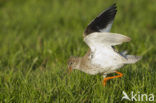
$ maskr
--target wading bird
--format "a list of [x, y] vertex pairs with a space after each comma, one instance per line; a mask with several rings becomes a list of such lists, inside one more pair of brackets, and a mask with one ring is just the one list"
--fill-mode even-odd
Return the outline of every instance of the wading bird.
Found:
[[[113, 46], [121, 44], [124, 42], [129, 42], [131, 39], [128, 37], [127, 36], [115, 33], [111, 33], [109, 32], [113, 23], [117, 10], [116, 4], [113, 4], [113, 5], [104, 11], [98, 16], [89, 24], [85, 30], [83, 35], [84, 37], [84, 41], [89, 47], [89, 49], [87, 53], [82, 57], [73, 57], [69, 58], [68, 63], [68, 67], [71, 72], [72, 69], [77, 69], [89, 74], [94, 75], [98, 74], [102, 74], [104, 78], [103, 82], [102, 82], [104, 86], [106, 85], [106, 81], [110, 79], [115, 78], [121, 77], [124, 75], [121, 73], [116, 71], [120, 68], [126, 64], [132, 64], [137, 62], [137, 61], [141, 59], [141, 57], [139, 56], [129, 55], [125, 52], [120, 53], [116, 51], [113, 47]], [[111, 77], [106, 77], [106, 75], [112, 73], [116, 73], [119, 75]]]

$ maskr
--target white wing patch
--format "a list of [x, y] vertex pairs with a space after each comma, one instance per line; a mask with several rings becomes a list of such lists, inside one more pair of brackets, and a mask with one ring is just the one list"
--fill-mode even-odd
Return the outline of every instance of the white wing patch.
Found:
[[96, 32], [94, 33], [93, 33], [89, 35], [87, 35], [84, 39], [85, 43], [90, 47], [92, 52], [94, 52], [95, 49], [99, 49], [97, 47], [101, 48], [100, 49], [104, 47], [110, 47], [116, 45], [118, 45], [124, 42], [129, 42], [131, 39], [129, 37], [119, 34], [115, 33], [101, 32], [103, 33]]
[[111, 67], [115, 67], [115, 65], [117, 65], [121, 63], [126, 60], [125, 58], [121, 56], [110, 47], [104, 47], [102, 48], [98, 47], [94, 53], [94, 55], [91, 61], [93, 64], [101, 66], [103, 68], [109, 68], [107, 69], [111, 68], [114, 69]]
[[90, 47], [92, 52], [93, 52], [94, 55], [91, 61], [92, 61], [93, 64], [99, 65], [104, 68], [107, 67], [115, 67], [113, 66], [121, 63], [124, 61], [125, 61], [127, 60], [118, 53], [113, 50], [112, 46], [115, 45], [121, 44], [121, 43], [130, 41], [130, 38], [126, 36], [120, 34], [112, 33], [99, 33], [95, 32], [97, 33], [93, 33], [85, 37], [84, 40], [89, 47]]
[[113, 22], [113, 21], [109, 23], [106, 27], [107, 28], [100, 29], [100, 32], [110, 32]]

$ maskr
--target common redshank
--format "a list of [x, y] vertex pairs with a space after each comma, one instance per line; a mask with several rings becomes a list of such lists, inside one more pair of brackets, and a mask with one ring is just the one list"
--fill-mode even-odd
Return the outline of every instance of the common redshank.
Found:
[[[115, 78], [121, 77], [124, 75], [116, 70], [122, 67], [126, 64], [131, 64], [135, 63], [141, 59], [141, 56], [127, 55], [127, 53], [125, 52], [117, 52], [114, 48], [115, 45], [118, 45], [123, 43], [124, 42], [129, 42], [131, 39], [128, 37], [127, 36], [115, 33], [111, 33], [109, 32], [113, 23], [117, 10], [116, 4], [114, 4], [104, 11], [98, 16], [89, 24], [85, 30], [83, 35], [84, 37], [84, 41], [89, 47], [89, 49], [87, 53], [82, 57], [71, 57], [68, 62], [68, 67], [70, 71], [73, 69], [75, 69], [80, 70], [84, 72], [92, 75], [101, 74], [103, 75], [103, 82], [102, 82], [105, 87], [107, 80]], [[117, 76], [107, 77], [106, 76], [111, 73], [115, 73], [119, 74]]]

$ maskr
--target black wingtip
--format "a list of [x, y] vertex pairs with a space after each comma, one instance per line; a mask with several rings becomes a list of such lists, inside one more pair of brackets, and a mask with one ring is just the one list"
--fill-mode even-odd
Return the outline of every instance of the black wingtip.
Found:
[[114, 2], [112, 6], [114, 7], [117, 7], [117, 4], [115, 3]]
[[87, 27], [84, 33], [84, 35], [87, 35], [93, 32], [99, 32], [101, 28], [102, 29], [103, 29], [107, 27], [108, 25], [109, 24], [113, 21], [117, 12], [117, 7], [115, 2], [114, 4], [110, 6], [110, 7], [105, 10], [92, 21]]
[[113, 10], [117, 11], [117, 4], [115, 3], [108, 8], [105, 10]]
[[105, 10], [112, 10], [117, 11], [117, 4], [115, 3], [113, 4], [108, 8]]

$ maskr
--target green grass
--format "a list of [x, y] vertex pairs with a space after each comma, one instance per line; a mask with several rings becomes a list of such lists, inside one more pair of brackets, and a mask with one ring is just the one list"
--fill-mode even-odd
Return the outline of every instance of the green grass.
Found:
[[[85, 102], [100, 103], [120, 103], [122, 96], [122, 90], [129, 94], [133, 90], [135, 94], [139, 91], [143, 94], [149, 94], [153, 93], [156, 97], [156, 27], [156, 4], [155, 0], [129, 0], [123, 1], [119, 0], [117, 1], [118, 11], [111, 31], [114, 32], [126, 35], [132, 38], [132, 41], [116, 47], [121, 50], [127, 50], [131, 54], [135, 54], [143, 56], [142, 60], [135, 64], [131, 65], [127, 65], [120, 69], [119, 71], [125, 75], [121, 78], [117, 79], [113, 79], [108, 82], [106, 87], [102, 86], [101, 82], [103, 78], [99, 75], [94, 76], [75, 70], [69, 75], [67, 72], [67, 61], [70, 56], [83, 56], [88, 48], [82, 40], [82, 35], [83, 31], [89, 22], [102, 11], [114, 3], [114, 0], [40, 0], [1, 0], [0, 3], [0, 102], [5, 103], [15, 102], [20, 103], [42, 103], [46, 102], [79, 103]], [[128, 102], [126, 99], [122, 102]]]

